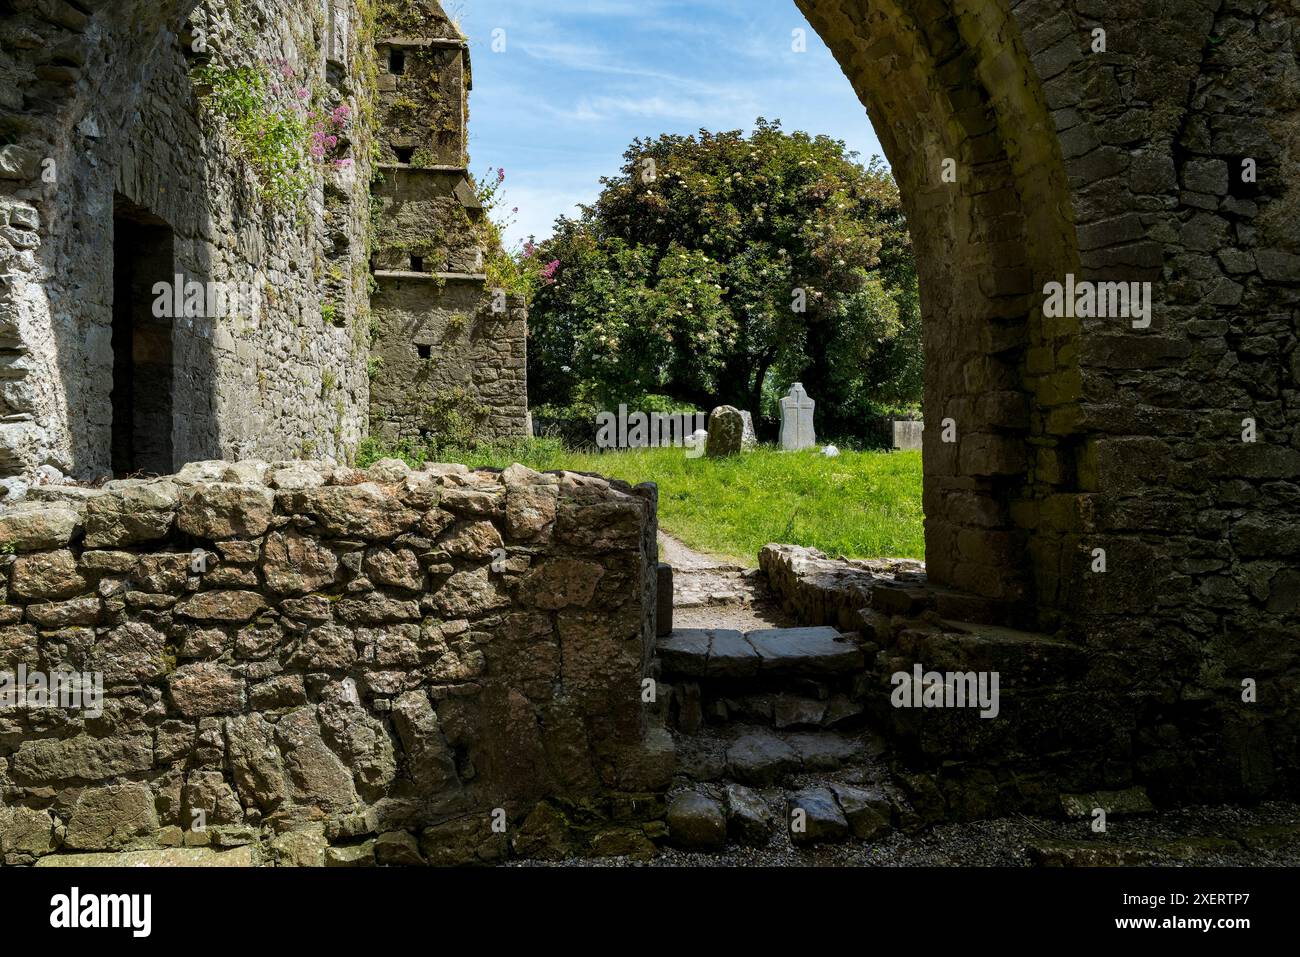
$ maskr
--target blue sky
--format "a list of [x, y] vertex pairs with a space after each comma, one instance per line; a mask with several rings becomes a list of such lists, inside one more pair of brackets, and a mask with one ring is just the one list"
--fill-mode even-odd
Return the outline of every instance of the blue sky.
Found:
[[[545, 239], [555, 218], [599, 194], [599, 177], [617, 172], [623, 152], [637, 136], [752, 128], [756, 118], [780, 119], [787, 130], [804, 130], [843, 139], [864, 161], [883, 152], [850, 83], [791, 0], [442, 0], [470, 39], [474, 73], [469, 148], [475, 174], [502, 166], [507, 172], [504, 207], [519, 207], [518, 219], [506, 237], [512, 246], [532, 233]], [[794, 52], [792, 30], [806, 30], [806, 52]], [[505, 51], [492, 51], [493, 30], [504, 30]]]

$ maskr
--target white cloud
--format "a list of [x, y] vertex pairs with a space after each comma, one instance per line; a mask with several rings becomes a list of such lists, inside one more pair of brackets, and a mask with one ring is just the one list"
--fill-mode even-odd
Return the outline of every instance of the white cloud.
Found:
[[551, 236], [556, 218], [562, 215], [576, 217], [579, 213], [578, 205], [593, 202], [599, 193], [598, 175], [589, 177], [587, 185], [559, 183], [529, 175], [526, 183], [512, 185], [507, 191], [504, 212], [517, 207], [520, 212], [513, 216], [514, 222], [508, 226], [504, 238], [507, 247], [515, 248], [531, 236], [541, 240]]
[[738, 109], [747, 114], [753, 111], [754, 103], [742, 90], [728, 91], [719, 101], [703, 101], [672, 96], [655, 95], [639, 97], [609, 96], [582, 97], [574, 107], [567, 109], [558, 108], [543, 104], [545, 110], [561, 120], [580, 123], [608, 122], [621, 117], [683, 121], [706, 126], [735, 115]]
[[[492, 4], [468, 3], [464, 25], [474, 50], [475, 90], [471, 102], [470, 151], [476, 167], [505, 166], [510, 206], [520, 207], [519, 220], [507, 234], [511, 244], [534, 232], [540, 239], [549, 235], [555, 217], [597, 197], [601, 175], [615, 175], [622, 165], [622, 155], [634, 138], [712, 130], [750, 129], [758, 116], [782, 120], [786, 129], [828, 134], [844, 140], [866, 160], [881, 150], [847, 79], [790, 0], [773, 3], [733, 0], [498, 0]], [[808, 28], [809, 51], [798, 55], [790, 50], [790, 30]], [[500, 25], [508, 30], [508, 50], [500, 54], [490, 52], [491, 31]]]

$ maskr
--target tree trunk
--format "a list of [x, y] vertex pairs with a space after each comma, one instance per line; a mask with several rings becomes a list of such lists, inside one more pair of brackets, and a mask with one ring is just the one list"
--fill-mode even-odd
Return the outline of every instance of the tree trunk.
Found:
[[748, 408], [753, 418], [756, 430], [761, 414], [761, 404], [763, 392], [763, 386], [767, 372], [774, 360], [774, 356], [768, 355], [761, 357], [755, 373], [754, 383], [749, 397]]

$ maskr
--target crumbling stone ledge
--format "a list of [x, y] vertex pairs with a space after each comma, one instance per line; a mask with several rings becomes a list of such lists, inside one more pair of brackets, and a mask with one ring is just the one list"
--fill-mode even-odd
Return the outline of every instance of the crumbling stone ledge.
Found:
[[925, 582], [925, 564], [913, 559], [831, 559], [817, 549], [781, 544], [768, 544], [760, 552], [759, 563], [771, 589], [787, 610], [804, 626], [827, 625], [846, 631], [857, 631], [863, 626], [859, 611], [869, 606], [872, 587], [882, 581]]
[[47, 485], [0, 514], [0, 673], [93, 673], [103, 679], [102, 713], [46, 707], [0, 709], [0, 852], [7, 864], [29, 863], [56, 853], [256, 845], [257, 859], [291, 864], [468, 863], [497, 861], [512, 852], [534, 856], [647, 851], [673, 770], [672, 739], [645, 726], [640, 691], [654, 642], [656, 489], [570, 473], [540, 474], [517, 465], [500, 472], [437, 464], [415, 470], [387, 459], [364, 471], [313, 462], [200, 462], [166, 478], [112, 481], [100, 489]]

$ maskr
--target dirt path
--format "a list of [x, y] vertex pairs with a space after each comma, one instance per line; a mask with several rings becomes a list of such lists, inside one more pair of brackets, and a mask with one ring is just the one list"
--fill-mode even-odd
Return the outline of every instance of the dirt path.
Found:
[[658, 533], [660, 560], [674, 567], [674, 627], [730, 628], [745, 631], [759, 628], [792, 626], [795, 622], [781, 608], [768, 589], [765, 578], [759, 569], [748, 569], [725, 560], [692, 549], [666, 532]]
[[696, 551], [660, 528], [658, 535], [660, 560], [673, 566], [675, 570], [687, 571], [724, 569], [731, 570], [743, 570], [740, 566], [718, 557]]

